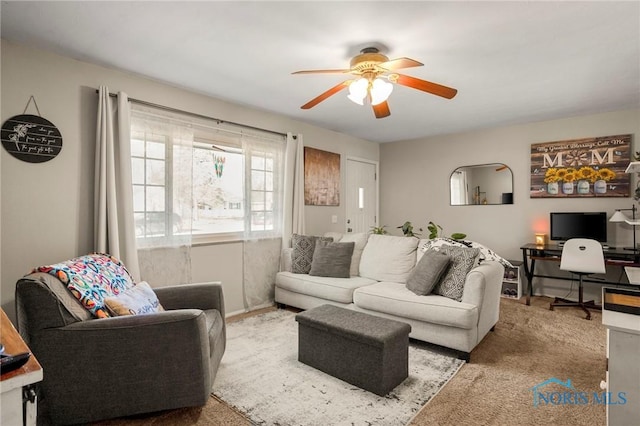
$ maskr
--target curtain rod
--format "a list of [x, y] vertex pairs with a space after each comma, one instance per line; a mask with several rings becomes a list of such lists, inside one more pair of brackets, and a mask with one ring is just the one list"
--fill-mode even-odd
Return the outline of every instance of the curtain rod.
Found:
[[[156, 108], [171, 112], [184, 114], [198, 118], [217, 121], [217, 122], [227, 124], [243, 127], [250, 129], [274, 134], [286, 137], [288, 134], [275, 131], [238, 123], [220, 119], [200, 114], [182, 110], [175, 108], [153, 103], [129, 97], [128, 100], [135, 103], [142, 105]], [[109, 93], [109, 97], [117, 97], [117, 94]], [[297, 139], [297, 136], [293, 135], [294, 139]], [[95, 93], [99, 93], [98, 88]]]

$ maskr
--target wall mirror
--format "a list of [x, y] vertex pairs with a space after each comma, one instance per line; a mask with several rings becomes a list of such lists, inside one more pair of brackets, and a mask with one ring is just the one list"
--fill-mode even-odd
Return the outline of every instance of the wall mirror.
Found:
[[492, 164], [473, 165], [460, 167], [454, 170], [450, 178], [450, 201], [451, 205], [488, 205], [513, 204], [513, 175], [511, 170], [507, 165], [500, 163], [490, 163]]

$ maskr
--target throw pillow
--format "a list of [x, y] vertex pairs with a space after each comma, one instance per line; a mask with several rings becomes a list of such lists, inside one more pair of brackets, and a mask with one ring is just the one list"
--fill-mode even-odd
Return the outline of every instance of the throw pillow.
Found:
[[400, 283], [406, 283], [407, 278], [416, 264], [416, 251], [418, 242], [418, 238], [371, 234], [363, 251], [359, 271], [361, 277], [373, 279], [379, 281], [386, 281]]
[[358, 276], [360, 263], [363, 251], [367, 243], [368, 237], [368, 233], [354, 233], [350, 234], [345, 234], [338, 242], [354, 242], [355, 244], [351, 261], [350, 276]]
[[467, 274], [475, 265], [480, 252], [479, 248], [473, 248], [450, 246], [443, 246], [439, 248], [439, 252], [449, 255], [451, 259], [451, 263], [441, 281], [436, 286], [433, 292], [440, 295], [459, 301], [461, 301]]
[[104, 298], [105, 304], [113, 316], [133, 315], [139, 315], [165, 311], [157, 297], [147, 282], [143, 281], [133, 287], [118, 295]]
[[306, 236], [297, 234], [293, 234], [292, 239], [292, 273], [308, 274], [311, 268], [316, 240], [319, 239], [322, 241], [332, 242], [333, 238], [328, 237]]
[[427, 295], [431, 293], [433, 289], [438, 283], [446, 271], [452, 259], [445, 253], [431, 249], [426, 252], [408, 277], [406, 286], [409, 290], [418, 295]]
[[328, 242], [317, 240], [309, 275], [326, 277], [345, 278], [349, 278], [351, 261], [355, 246], [355, 242]]
[[463, 243], [464, 242], [443, 237], [439, 237], [431, 239], [422, 239], [419, 241], [417, 255], [417, 261], [420, 262], [421, 258], [428, 250], [433, 249], [438, 250], [441, 246], [446, 246], [469, 247]]

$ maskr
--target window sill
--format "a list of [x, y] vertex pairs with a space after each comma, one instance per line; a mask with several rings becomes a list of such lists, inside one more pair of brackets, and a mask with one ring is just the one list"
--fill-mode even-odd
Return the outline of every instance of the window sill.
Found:
[[194, 235], [192, 238], [192, 247], [202, 246], [235, 243], [239, 243], [244, 241], [244, 233], [230, 233], [228, 234], [214, 234]]

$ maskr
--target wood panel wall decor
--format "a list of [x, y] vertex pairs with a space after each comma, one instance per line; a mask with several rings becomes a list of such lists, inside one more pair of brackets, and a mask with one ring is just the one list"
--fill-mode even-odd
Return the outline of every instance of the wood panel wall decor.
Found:
[[325, 151], [309, 147], [304, 147], [304, 197], [305, 205], [322, 206], [340, 206], [340, 154]]
[[596, 197], [630, 197], [630, 175], [624, 172], [631, 161], [631, 134], [619, 135], [531, 144], [531, 175], [530, 198], [573, 198]]

